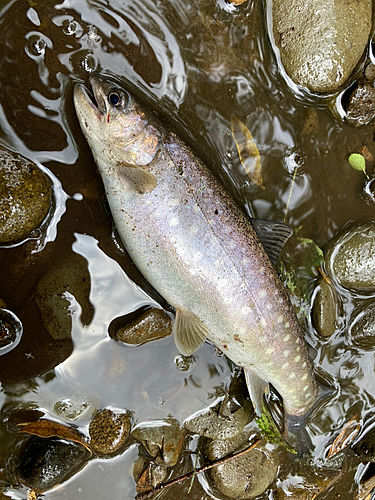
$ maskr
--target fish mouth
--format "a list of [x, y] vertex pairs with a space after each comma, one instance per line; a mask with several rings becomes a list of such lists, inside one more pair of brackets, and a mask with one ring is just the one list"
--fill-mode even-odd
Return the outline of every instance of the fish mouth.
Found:
[[103, 116], [107, 111], [106, 106], [105, 91], [103, 90], [103, 86], [105, 82], [103, 78], [99, 75], [92, 75], [89, 80], [91, 87], [91, 89], [87, 86], [83, 84], [77, 84], [74, 89], [74, 101], [77, 109], [82, 107], [89, 108], [99, 118]]

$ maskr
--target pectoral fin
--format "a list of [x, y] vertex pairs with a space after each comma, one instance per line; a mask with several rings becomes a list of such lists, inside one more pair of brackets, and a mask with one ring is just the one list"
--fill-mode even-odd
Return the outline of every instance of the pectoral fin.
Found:
[[269, 383], [265, 381], [249, 368], [244, 368], [244, 372], [247, 386], [255, 411], [258, 416], [261, 416], [262, 412], [263, 404], [263, 396], [269, 392]]
[[177, 309], [176, 316], [173, 327], [173, 332], [176, 345], [181, 354], [189, 356], [195, 352], [205, 341], [209, 332], [206, 326], [193, 313], [179, 309]]
[[157, 183], [155, 176], [146, 170], [140, 167], [136, 167], [123, 165], [119, 169], [119, 176], [125, 185], [126, 189], [133, 190], [140, 194], [149, 193], [156, 187]]

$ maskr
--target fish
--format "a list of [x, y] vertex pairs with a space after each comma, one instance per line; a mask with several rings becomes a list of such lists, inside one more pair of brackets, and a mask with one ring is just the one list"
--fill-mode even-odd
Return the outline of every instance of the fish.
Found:
[[286, 433], [294, 442], [306, 416], [317, 399], [319, 390], [302, 332], [292, 305], [274, 266], [282, 247], [293, 231], [287, 226], [278, 222], [250, 219], [240, 208], [211, 171], [176, 134], [136, 100], [118, 78], [104, 74], [93, 74], [88, 82], [92, 89], [81, 83], [74, 87], [74, 104], [79, 123], [89, 145], [102, 178], [115, 226], [130, 257], [148, 282], [176, 310], [173, 331], [176, 346], [183, 355], [191, 355], [208, 339], [237, 365], [243, 368], [249, 393], [257, 414], [261, 415], [264, 399], [271, 383], [283, 400]]

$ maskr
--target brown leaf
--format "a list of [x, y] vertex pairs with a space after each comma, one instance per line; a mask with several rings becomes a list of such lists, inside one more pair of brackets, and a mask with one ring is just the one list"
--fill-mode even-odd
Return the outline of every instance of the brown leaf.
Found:
[[247, 127], [236, 117], [232, 117], [231, 122], [231, 127], [232, 135], [236, 145], [241, 162], [247, 174], [253, 182], [263, 189], [265, 188], [263, 184], [260, 155], [252, 135]]
[[138, 493], [142, 493], [147, 492], [152, 490], [154, 486], [153, 484], [152, 471], [152, 465], [150, 462], [139, 479], [137, 484], [136, 489]]
[[58, 437], [63, 439], [81, 444], [91, 453], [91, 449], [86, 438], [82, 433], [75, 429], [57, 422], [44, 419], [41, 419], [33, 422], [19, 423], [18, 426], [21, 427], [18, 432], [26, 433], [38, 436], [43, 438], [54, 437]]
[[348, 422], [347, 422], [342, 430], [329, 448], [326, 454], [326, 459], [331, 458], [341, 451], [351, 443], [359, 432], [361, 426], [358, 420], [359, 415], [357, 414]]

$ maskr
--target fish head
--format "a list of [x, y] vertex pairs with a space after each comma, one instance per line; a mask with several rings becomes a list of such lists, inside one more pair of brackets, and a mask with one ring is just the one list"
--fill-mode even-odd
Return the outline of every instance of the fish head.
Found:
[[91, 90], [82, 84], [76, 84], [74, 91], [74, 102], [76, 111], [81, 127], [93, 153], [94, 158], [100, 169], [104, 168], [110, 164], [113, 169], [113, 165], [132, 167], [146, 167], [151, 164], [157, 155], [161, 142], [159, 130], [153, 119], [142, 108], [130, 94], [124, 89], [122, 85], [106, 75], [93, 74], [90, 78]]

